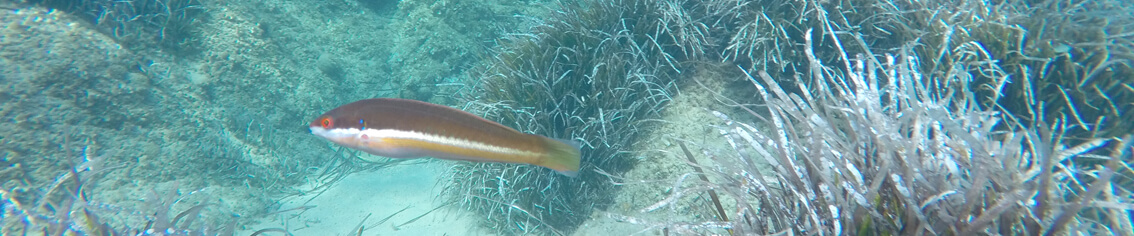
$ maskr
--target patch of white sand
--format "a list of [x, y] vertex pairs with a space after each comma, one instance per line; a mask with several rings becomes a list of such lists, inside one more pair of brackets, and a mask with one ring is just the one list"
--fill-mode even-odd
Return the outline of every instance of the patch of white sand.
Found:
[[[361, 235], [485, 235], [490, 233], [476, 225], [474, 215], [452, 204], [446, 205], [445, 197], [439, 197], [446, 181], [437, 181], [443, 177], [448, 164], [437, 161], [424, 161], [397, 165], [372, 172], [351, 174], [321, 194], [313, 194], [288, 198], [280, 201], [282, 210], [306, 206], [315, 206], [309, 209], [288, 211], [270, 216], [259, 224], [247, 228], [245, 232], [237, 235], [248, 235], [260, 229], [277, 228], [287, 229], [292, 235], [302, 236], [357, 235], [356, 230], [361, 221], [365, 229]], [[383, 219], [405, 208], [385, 222], [378, 223]], [[276, 232], [264, 235], [281, 235]]]

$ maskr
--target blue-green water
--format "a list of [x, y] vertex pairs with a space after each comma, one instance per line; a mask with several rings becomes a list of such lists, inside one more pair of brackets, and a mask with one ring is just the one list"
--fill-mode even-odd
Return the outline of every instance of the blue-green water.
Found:
[[[167, 234], [178, 235], [601, 235], [903, 234], [1055, 234], [1130, 235], [1134, 208], [1130, 113], [1134, 105], [1134, 15], [1125, 1], [778, 1], [689, 0], [493, 1], [342, 0], [338, 1], [220, 0], [42, 1], [4, 0], [0, 8], [0, 235], [43, 235]], [[319, 114], [348, 102], [376, 97], [412, 99], [455, 107], [524, 132], [578, 142], [584, 154], [580, 177], [567, 177], [530, 165], [413, 159], [367, 162], [371, 157], [312, 136], [306, 126]]]

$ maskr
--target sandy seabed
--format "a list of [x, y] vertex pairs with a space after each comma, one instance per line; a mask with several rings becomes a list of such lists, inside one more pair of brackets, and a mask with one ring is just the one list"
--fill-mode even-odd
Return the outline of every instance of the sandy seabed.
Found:
[[[305, 210], [294, 210], [275, 214], [268, 219], [262, 220], [260, 224], [247, 227], [249, 231], [237, 235], [251, 234], [256, 230], [274, 228], [286, 228], [294, 235], [357, 235], [359, 226], [365, 226], [362, 235], [484, 235], [490, 232], [475, 227], [476, 222], [472, 215], [466, 213], [455, 207], [447, 206], [441, 195], [442, 187], [438, 185], [438, 179], [443, 177], [448, 164], [440, 161], [422, 161], [397, 165], [376, 171], [352, 174], [320, 194], [316, 193], [282, 199], [280, 210], [309, 208]], [[385, 217], [390, 218], [382, 222]]]

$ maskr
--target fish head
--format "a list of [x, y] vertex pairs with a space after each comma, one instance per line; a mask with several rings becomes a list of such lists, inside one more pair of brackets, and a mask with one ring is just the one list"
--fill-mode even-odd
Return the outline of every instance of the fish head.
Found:
[[410, 150], [405, 150], [390, 140], [391, 133], [398, 133], [398, 130], [392, 128], [393, 119], [390, 119], [391, 114], [399, 113], [388, 107], [378, 106], [383, 104], [370, 99], [352, 103], [331, 110], [317, 117], [309, 123], [309, 128], [312, 134], [342, 146], [366, 152], [375, 155], [389, 157], [400, 157], [418, 155]]
[[358, 127], [353, 127], [348, 124], [353, 122], [348, 121], [342, 117], [338, 117], [330, 114], [324, 114], [314, 120], [309, 124], [309, 128], [312, 134], [344, 146], [353, 147], [358, 145], [358, 141], [357, 136], [363, 131]]

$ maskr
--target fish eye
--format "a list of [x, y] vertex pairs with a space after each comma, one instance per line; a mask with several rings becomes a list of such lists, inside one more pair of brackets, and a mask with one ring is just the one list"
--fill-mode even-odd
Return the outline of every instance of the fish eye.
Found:
[[328, 117], [324, 118], [320, 121], [322, 128], [327, 129], [331, 128], [334, 125], [332, 120]]

